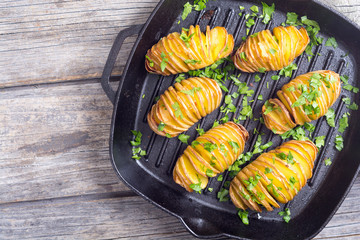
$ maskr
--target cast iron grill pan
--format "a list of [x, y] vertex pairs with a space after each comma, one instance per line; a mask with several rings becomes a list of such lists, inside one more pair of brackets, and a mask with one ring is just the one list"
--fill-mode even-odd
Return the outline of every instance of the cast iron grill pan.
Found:
[[[147, 200], [180, 219], [191, 233], [198, 237], [210, 238], [225, 236], [238, 238], [273, 239], [302, 239], [314, 237], [331, 218], [345, 197], [357, 175], [360, 163], [360, 117], [358, 111], [351, 111], [349, 126], [344, 134], [338, 133], [336, 128], [329, 128], [324, 117], [310, 123], [316, 126], [310, 138], [325, 135], [325, 145], [319, 152], [313, 172], [313, 176], [306, 185], [292, 201], [271, 212], [256, 213], [250, 211], [249, 216], [250, 224], [246, 227], [237, 216], [236, 209], [231, 202], [219, 202], [216, 196], [218, 192], [230, 178], [227, 172], [223, 173], [223, 181], [216, 181], [217, 177], [211, 179], [202, 194], [189, 193], [175, 183], [172, 178], [172, 171], [177, 159], [187, 147], [176, 138], [171, 139], [159, 136], [152, 132], [146, 121], [146, 116], [157, 97], [173, 84], [177, 76], [166, 77], [147, 73], [144, 67], [145, 52], [162, 37], [170, 33], [193, 24], [199, 24], [203, 32], [206, 26], [223, 26], [235, 37], [235, 47], [239, 45], [242, 37], [246, 36], [245, 15], [239, 16], [239, 5], [244, 6], [246, 13], [251, 13], [249, 9], [254, 4], [261, 8], [261, 1], [209, 1], [206, 10], [191, 13], [186, 20], [178, 24], [185, 0], [181, 1], [162, 0], [144, 26], [136, 26], [120, 33], [114, 44], [105, 67], [102, 79], [104, 90], [115, 105], [111, 130], [110, 151], [113, 165], [120, 178], [132, 189]], [[315, 49], [314, 56], [309, 63], [305, 54], [295, 59], [298, 69], [293, 72], [292, 78], [310, 71], [324, 69], [332, 70], [342, 75], [348, 75], [350, 84], [358, 86], [357, 81], [359, 74], [356, 67], [360, 61], [359, 56], [360, 30], [346, 19], [316, 1], [285, 1], [274, 1], [276, 8], [273, 19], [266, 25], [257, 18], [248, 35], [266, 29], [272, 29], [286, 20], [286, 12], [296, 12], [301, 16], [305, 15], [317, 21], [322, 29], [319, 35], [326, 40]], [[276, 91], [291, 79], [283, 76], [277, 81], [270, 80], [272, 75], [279, 75], [274, 72], [248, 74], [235, 70], [231, 73], [240, 74], [239, 80], [245, 83], [256, 92], [249, 99], [255, 118], [259, 118], [262, 106], [266, 100], [276, 95]], [[140, 33], [124, 70], [116, 96], [109, 86], [109, 79], [121, 45], [125, 37]], [[270, 150], [280, 145], [283, 141], [279, 136], [274, 134], [258, 121], [247, 120], [241, 122], [249, 132], [250, 137], [243, 152], [252, 151], [258, 135], [254, 130], [264, 134], [262, 144], [270, 141], [274, 143]], [[132, 138], [131, 129], [141, 131], [143, 135], [141, 146], [148, 154], [145, 159], [137, 161], [131, 159], [132, 153], [129, 142]], [[195, 129], [198, 125], [206, 130], [210, 129], [214, 121], [221, 119], [224, 115], [218, 109], [202, 119], [186, 132], [190, 136], [189, 143], [198, 136]], [[335, 123], [348, 110], [341, 98], [348, 97], [359, 104], [358, 97], [348, 91], [342, 90], [340, 97], [332, 107], [336, 113]], [[344, 149], [339, 153], [334, 147], [334, 140], [336, 133], [344, 136]], [[291, 211], [291, 220], [287, 225], [278, 214], [288, 206]], [[324, 45], [328, 36], [334, 36], [340, 46], [336, 49]], [[232, 101], [237, 107], [236, 113], [229, 114], [230, 118], [239, 116], [243, 96]], [[226, 85], [231, 93], [236, 91], [237, 87], [229, 80]], [[331, 157], [333, 162], [331, 166], [325, 166], [324, 159]], [[256, 74], [262, 78], [260, 82], [253, 81]], [[257, 101], [259, 94], [263, 95], [263, 101]], [[212, 193], [207, 188], [213, 188]]]

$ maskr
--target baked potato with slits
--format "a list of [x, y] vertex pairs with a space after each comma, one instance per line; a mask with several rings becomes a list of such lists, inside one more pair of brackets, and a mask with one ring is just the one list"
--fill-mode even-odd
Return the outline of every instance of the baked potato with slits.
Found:
[[150, 127], [154, 132], [162, 136], [174, 137], [190, 128], [195, 123], [203, 117], [204, 117], [219, 107], [222, 96], [222, 92], [219, 86], [215, 80], [203, 77], [195, 77], [183, 80], [179, 83], [175, 83], [174, 87], [170, 86], [160, 97], [157, 103], [153, 105], [151, 110], [147, 116], [147, 120]]
[[249, 137], [247, 130], [241, 125], [230, 121], [224, 124], [222, 124], [211, 129], [204, 134], [198, 137], [185, 150], [181, 157], [177, 161], [173, 173], [173, 178], [175, 182], [183, 187], [190, 192], [194, 191], [199, 191], [207, 186], [208, 181], [208, 177], [213, 177], [229, 168], [244, 150], [244, 146]]
[[291, 64], [295, 58], [299, 56], [303, 52], [310, 41], [309, 37], [305, 28], [300, 28], [299, 30], [293, 26], [284, 27], [280, 26], [274, 28], [272, 35], [270, 30], [264, 30], [248, 37], [240, 46], [234, 55], [233, 58], [234, 63], [237, 68], [245, 72], [259, 72], [280, 70], [285, 67]]
[[276, 134], [281, 134], [288, 131], [297, 125], [302, 125], [306, 122], [310, 122], [324, 116], [330, 107], [332, 106], [339, 96], [341, 91], [341, 82], [338, 74], [329, 70], [321, 70], [304, 74], [297, 77], [286, 84], [277, 93], [278, 99], [271, 99], [264, 104], [262, 108], [262, 117], [263, 115], [265, 125]]
[[210, 30], [210, 26], [207, 26], [205, 34], [201, 32], [199, 25], [193, 26], [191, 25], [188, 30], [183, 28], [181, 33], [176, 32], [172, 33], [165, 37], [161, 38], [157, 44], [147, 51], [145, 62], [145, 67], [148, 72], [167, 76], [173, 74], [185, 72], [202, 68], [208, 66], [232, 53], [234, 46], [234, 40], [232, 35], [227, 33], [226, 29], [222, 27], [216, 27]]
[[232, 201], [236, 207], [244, 210], [248, 208], [260, 212], [262, 211], [260, 204], [268, 211], [272, 211], [274, 207], [279, 208], [277, 201], [281, 203], [286, 203], [294, 198], [294, 197], [305, 185], [308, 179], [312, 178], [312, 171], [318, 150], [316, 146], [310, 141], [298, 141], [292, 140], [285, 143], [273, 150], [262, 154], [255, 160], [241, 170], [231, 182], [229, 192]]

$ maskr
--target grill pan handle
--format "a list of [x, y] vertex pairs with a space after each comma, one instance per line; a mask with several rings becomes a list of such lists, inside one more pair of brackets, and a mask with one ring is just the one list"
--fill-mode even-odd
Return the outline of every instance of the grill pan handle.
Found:
[[118, 55], [122, 45], [125, 39], [133, 35], [139, 34], [143, 26], [144, 25], [134, 25], [119, 32], [109, 53], [104, 69], [101, 79], [101, 84], [103, 89], [112, 103], [114, 104], [115, 102], [116, 95], [116, 91], [113, 90], [110, 85], [110, 80], [111, 74], [113, 69]]

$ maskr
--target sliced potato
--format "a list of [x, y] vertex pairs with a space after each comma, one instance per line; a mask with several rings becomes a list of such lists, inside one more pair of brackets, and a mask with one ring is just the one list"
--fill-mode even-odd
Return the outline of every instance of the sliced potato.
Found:
[[315, 160], [318, 151], [316, 146], [310, 141], [299, 141], [293, 140], [284, 143], [275, 149], [261, 155], [256, 159], [240, 171], [235, 178], [231, 181], [230, 188], [230, 197], [234, 204], [239, 208], [244, 209], [249, 208], [256, 211], [261, 212], [259, 204], [265, 207], [268, 211], [272, 211], [272, 206], [278, 208], [280, 207], [276, 200], [282, 203], [286, 203], [294, 198], [297, 193], [305, 186], [307, 180], [311, 177], [312, 165], [310, 169], [310, 173], [307, 172], [310, 166]]
[[[307, 122], [310, 122], [324, 116], [328, 110], [340, 95], [341, 85], [340, 76], [335, 72], [328, 70], [321, 70], [304, 74], [297, 77], [286, 84], [277, 93], [278, 99], [269, 99], [263, 107], [262, 110], [262, 114], [266, 127], [278, 134], [282, 134], [290, 130], [297, 125], [302, 125]], [[312, 98], [307, 97], [310, 95], [316, 96]]]
[[242, 43], [234, 55], [233, 58], [234, 63], [237, 68], [245, 72], [271, 71], [279, 70], [291, 64], [291, 62], [303, 52], [310, 41], [306, 31], [304, 28], [298, 29], [292, 26], [284, 27], [280, 26], [273, 29], [273, 36], [269, 30], [264, 30], [248, 37], [245, 42]]
[[167, 76], [173, 74], [187, 72], [190, 70], [200, 69], [210, 65], [222, 58], [226, 57], [232, 53], [234, 46], [234, 40], [232, 35], [227, 33], [226, 29], [222, 27], [216, 27], [212, 29], [208, 26], [205, 34], [200, 31], [200, 27], [197, 24], [195, 27], [190, 25], [189, 30], [182, 29], [181, 34], [176, 32], [168, 35], [159, 40], [160, 41], [147, 51], [145, 62], [145, 67], [148, 72]]
[[[239, 156], [242, 152], [245, 144], [248, 139], [248, 133], [245, 128], [238, 124], [231, 122], [227, 122], [209, 130], [204, 134], [195, 139], [185, 150], [183, 155], [176, 162], [173, 174], [174, 181], [183, 187], [188, 191], [193, 191], [190, 185], [193, 184], [198, 184], [202, 190], [206, 187], [208, 181], [208, 177], [213, 177], [229, 168]], [[235, 152], [231, 145], [235, 146], [238, 148]], [[240, 207], [242, 203], [238, 203]]]
[[195, 123], [203, 117], [215, 110], [220, 104], [222, 93], [220, 88], [216, 81], [212, 79], [203, 77], [196, 77], [187, 79], [175, 84], [174, 87], [170, 86], [160, 97], [159, 101], [155, 104], [153, 106], [147, 117], [148, 123], [151, 129], [156, 133], [162, 136], [174, 137], [190, 128]]

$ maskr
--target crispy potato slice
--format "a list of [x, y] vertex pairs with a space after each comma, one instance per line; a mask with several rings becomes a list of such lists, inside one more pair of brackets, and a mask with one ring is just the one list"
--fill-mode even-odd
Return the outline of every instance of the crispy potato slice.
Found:
[[[291, 140], [283, 144], [275, 149], [261, 155], [239, 172], [230, 184], [231, 198], [235, 205], [243, 209], [249, 208], [261, 212], [258, 203], [262, 205], [269, 211], [273, 210], [271, 206], [278, 208], [279, 206], [275, 200], [282, 203], [286, 203], [294, 198], [311, 176], [312, 167], [318, 151], [315, 145], [310, 141], [301, 141]], [[283, 154], [287, 155], [285, 159]], [[291, 150], [291, 155], [288, 154]], [[308, 172], [310, 166], [310, 173]]]
[[[154, 105], [149, 113], [148, 112], [147, 118], [149, 126], [154, 132], [162, 136], [174, 137], [190, 128], [195, 123], [203, 117], [215, 110], [220, 104], [222, 93], [220, 88], [216, 81], [212, 79], [203, 77], [196, 77], [187, 79], [175, 84], [173, 88], [171, 85], [160, 97], [159, 101]], [[160, 124], [165, 127], [159, 129]]]
[[328, 70], [321, 70], [317, 71], [311, 72], [299, 76], [283, 86], [277, 93], [278, 99], [271, 99], [262, 107], [262, 114], [266, 127], [278, 134], [281, 134], [291, 129], [297, 125], [302, 125], [307, 122], [310, 122], [324, 116], [328, 110], [340, 95], [341, 85], [340, 76], [335, 72]]
[[293, 26], [284, 27], [278, 26], [273, 29], [273, 36], [269, 30], [264, 30], [248, 37], [245, 42], [242, 43], [239, 48], [233, 56], [234, 63], [237, 68], [245, 72], [259, 72], [261, 68], [266, 71], [279, 70], [289, 65], [297, 57], [303, 52], [310, 41], [308, 34], [304, 28], [300, 28], [300, 30]]
[[208, 26], [205, 34], [200, 31], [200, 27], [197, 25], [195, 27], [190, 25], [189, 30], [182, 29], [181, 34], [176, 32], [168, 35], [160, 39], [158, 43], [153, 46], [147, 52], [145, 60], [145, 67], [148, 72], [167, 76], [173, 74], [185, 72], [192, 70], [203, 68], [212, 64], [222, 58], [226, 57], [232, 53], [234, 46], [234, 40], [232, 35], [228, 34], [225, 28], [221, 27], [216, 27], [212, 29]]
[[[203, 135], [196, 138], [185, 150], [183, 155], [177, 160], [173, 173], [173, 177], [175, 181], [189, 191], [190, 184], [198, 184], [200, 178], [201, 184], [201, 189], [205, 188], [208, 181], [208, 177], [213, 177], [229, 168], [239, 156], [242, 152], [245, 144], [248, 139], [248, 133], [245, 128], [238, 124], [231, 122], [227, 122], [209, 130]], [[237, 151], [233, 150], [230, 143], [231, 141], [233, 145], [237, 144]], [[184, 184], [188, 184], [185, 187]]]

